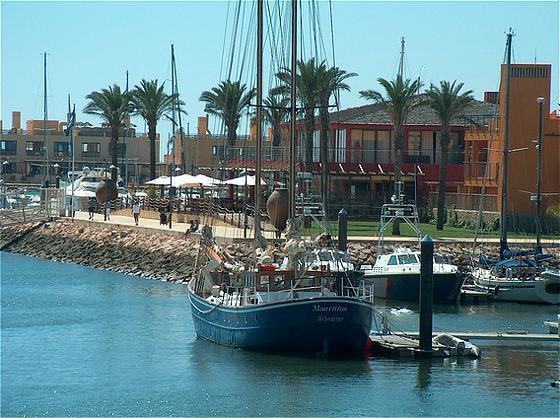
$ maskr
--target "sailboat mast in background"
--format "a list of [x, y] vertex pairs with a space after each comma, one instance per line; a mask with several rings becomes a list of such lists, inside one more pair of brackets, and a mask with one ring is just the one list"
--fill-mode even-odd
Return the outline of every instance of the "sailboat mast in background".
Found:
[[49, 157], [48, 150], [48, 135], [47, 122], [48, 118], [47, 103], [47, 59], [46, 61], [47, 53], [45, 52], [43, 53], [44, 73], [44, 81], [43, 79], [44, 87], [43, 103], [44, 109], [43, 127], [44, 143], [45, 165], [45, 171], [44, 169], [45, 176], [44, 183], [44, 187], [50, 187]]
[[262, 104], [263, 98], [262, 83], [263, 73], [262, 69], [263, 57], [263, 0], [257, 0], [257, 64], [256, 73], [257, 77], [256, 88], [256, 156], [255, 179], [255, 199], [254, 222], [254, 240], [253, 245], [260, 248], [262, 240], [260, 208], [261, 210], [261, 159], [262, 137]]
[[291, 7], [292, 5], [291, 40], [291, 76], [290, 111], [291, 115], [290, 120], [290, 145], [289, 150], [290, 154], [289, 169], [289, 219], [294, 219], [296, 215], [295, 204], [295, 193], [296, 171], [295, 169], [296, 153], [296, 85], [297, 79], [296, 75], [297, 71], [297, 0], [292, 0]]
[[510, 87], [511, 57], [511, 46], [513, 33], [510, 27], [510, 31], [507, 35], [507, 55], [506, 78], [506, 88], [504, 124], [503, 149], [502, 188], [501, 201], [500, 224], [500, 259], [504, 259], [504, 252], [507, 248], [507, 183], [509, 143], [509, 109]]

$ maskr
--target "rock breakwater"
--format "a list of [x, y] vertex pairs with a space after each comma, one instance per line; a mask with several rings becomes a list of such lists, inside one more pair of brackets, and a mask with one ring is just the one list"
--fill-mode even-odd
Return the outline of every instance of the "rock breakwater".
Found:
[[[133, 228], [102, 225], [73, 223], [68, 220], [60, 220], [39, 227], [13, 242], [4, 250], [36, 257], [81, 265], [171, 282], [184, 283], [191, 277], [194, 270], [199, 246], [197, 236], [187, 238], [182, 234], [173, 234], [142, 230]], [[472, 245], [459, 243], [439, 243], [435, 242], [435, 251], [446, 256], [463, 274], [470, 270]], [[374, 261], [376, 248], [375, 242], [354, 242], [349, 242], [349, 255], [355, 266]], [[250, 243], [233, 243], [226, 245], [226, 250], [236, 259], [248, 264], [255, 259]], [[0, 239], [0, 248], [23, 234], [35, 225], [20, 225], [3, 229]], [[560, 259], [560, 248], [550, 248], [546, 250], [557, 255], [550, 265], [557, 267]], [[485, 246], [486, 254], [497, 256], [498, 249], [496, 245]], [[392, 249], [393, 245], [386, 245], [387, 250]], [[412, 245], [407, 245], [412, 248], [418, 248]]]

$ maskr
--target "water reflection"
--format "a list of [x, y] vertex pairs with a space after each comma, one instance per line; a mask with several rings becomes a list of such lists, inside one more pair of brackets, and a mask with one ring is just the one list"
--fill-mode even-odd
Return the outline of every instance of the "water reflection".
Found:
[[289, 380], [302, 374], [319, 378], [328, 376], [330, 378], [339, 376], [360, 378], [371, 373], [371, 360], [359, 354], [354, 356], [321, 357], [321, 356], [258, 352], [244, 350], [223, 346], [197, 337], [188, 345], [192, 363], [202, 370], [215, 367], [216, 359], [236, 369], [236, 373], [249, 378], [256, 375], [260, 375], [262, 370]]
[[430, 384], [431, 378], [432, 359], [418, 359], [418, 367], [416, 388], [421, 392], [423, 392], [428, 388]]
[[485, 380], [489, 389], [496, 393], [520, 396], [535, 395], [535, 391], [549, 391], [541, 385], [535, 382], [550, 381], [558, 378], [560, 371], [558, 347], [557, 343], [544, 343], [520, 344], [510, 343], [510, 347], [495, 346], [490, 349], [486, 349], [481, 361], [487, 373], [493, 376]]

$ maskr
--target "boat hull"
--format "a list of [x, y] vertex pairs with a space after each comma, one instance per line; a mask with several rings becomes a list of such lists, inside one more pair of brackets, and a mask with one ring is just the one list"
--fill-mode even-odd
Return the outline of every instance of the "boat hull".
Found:
[[491, 292], [491, 298], [495, 300], [513, 302], [518, 302], [556, 304], [560, 304], [560, 284], [554, 281], [542, 279], [528, 280], [505, 279], [497, 278], [474, 277], [474, 281], [475, 285]]
[[312, 353], [348, 353], [360, 351], [364, 348], [371, 330], [373, 306], [367, 302], [341, 297], [323, 297], [297, 300], [252, 306], [236, 307], [217, 306], [208, 302], [190, 291], [189, 293], [195, 331], [199, 337], [224, 345], [252, 350]]
[[[394, 300], [419, 303], [420, 285], [420, 274], [416, 273], [410, 274], [394, 274], [364, 275], [363, 280], [374, 285], [374, 293], [376, 298], [380, 298]], [[456, 273], [440, 273], [433, 275], [433, 303], [439, 304], [452, 303], [457, 302], [463, 281]]]

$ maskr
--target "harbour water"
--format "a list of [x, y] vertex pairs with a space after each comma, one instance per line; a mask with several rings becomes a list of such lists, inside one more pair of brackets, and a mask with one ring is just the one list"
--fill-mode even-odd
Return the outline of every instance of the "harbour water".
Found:
[[[297, 357], [247, 352], [219, 346], [196, 338], [184, 286], [11, 254], [1, 253], [1, 416], [271, 416], [558, 416], [560, 398], [558, 389], [549, 384], [559, 378], [559, 348], [557, 343], [533, 343], [482, 342], [482, 359], [446, 359], [419, 361], [359, 357], [340, 359]], [[527, 330], [531, 332], [546, 332], [541, 322], [557, 317], [558, 307], [502, 303], [482, 305], [437, 306], [434, 315], [434, 330]], [[379, 305], [380, 310], [387, 312], [394, 326], [406, 330], [417, 329], [418, 313], [416, 306], [395, 306]]]

